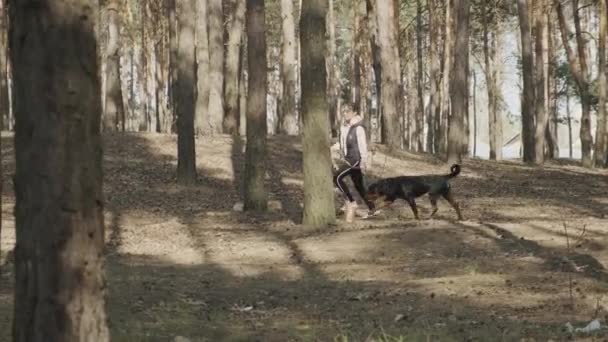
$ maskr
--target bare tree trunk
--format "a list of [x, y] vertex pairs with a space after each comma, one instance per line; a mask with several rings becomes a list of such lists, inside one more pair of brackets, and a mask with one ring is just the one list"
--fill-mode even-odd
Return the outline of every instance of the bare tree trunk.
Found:
[[107, 27], [108, 41], [106, 49], [106, 74], [105, 109], [103, 123], [103, 131], [117, 131], [121, 125], [124, 132], [124, 107], [122, 97], [120, 74], [120, 37], [119, 33], [120, 27], [120, 20], [118, 12], [120, 8], [119, 4], [117, 0], [109, 0], [106, 7], [107, 13]]
[[[328, 55], [326, 58], [326, 65], [328, 80], [327, 79], [328, 94], [329, 116], [331, 129], [330, 129], [332, 137], [337, 137], [339, 129], [338, 116], [337, 110], [338, 110], [339, 85], [338, 70], [338, 66], [336, 60], [336, 35], [335, 31], [336, 25], [334, 9], [334, 0], [329, 0], [329, 6], [327, 16], [328, 46]], [[369, 118], [368, 113], [365, 113], [365, 117]], [[295, 76], [294, 78], [294, 89], [295, 87]], [[295, 94], [294, 96], [294, 107], [295, 105]]]
[[580, 98], [582, 108], [580, 132], [582, 159], [583, 166], [588, 167], [592, 166], [591, 150], [592, 140], [590, 122], [590, 109], [591, 111], [589, 88], [589, 78], [587, 64], [585, 40], [582, 36], [580, 24], [580, 17], [578, 13], [578, 0], [573, 0], [572, 3], [573, 16], [575, 25], [575, 34], [577, 43], [578, 55], [578, 59], [570, 46], [568, 38], [568, 32], [566, 20], [564, 16], [562, 5], [559, 0], [555, 0], [555, 4], [564, 48], [565, 48], [571, 72], [575, 80]]
[[521, 35], [521, 41], [523, 80], [522, 118], [522, 132], [523, 162], [531, 163], [535, 161], [535, 155], [534, 112], [535, 105], [534, 72], [534, 63], [530, 25], [529, 7], [528, 0], [517, 0], [519, 18]]
[[441, 104], [441, 115], [440, 122], [437, 134], [435, 134], [436, 139], [438, 139], [438, 148], [437, 150], [439, 155], [445, 155], [447, 146], [448, 120], [450, 113], [450, 85], [453, 71], [452, 70], [454, 43], [453, 31], [454, 21], [454, 5], [452, 0], [446, 2], [446, 11], [445, 36], [444, 43], [442, 80], [441, 95], [442, 99]]
[[439, 137], [435, 137], [435, 133], [439, 131], [437, 125], [440, 125], [440, 80], [440, 53], [439, 38], [440, 26], [438, 14], [438, 10], [439, 4], [437, 0], [427, 0], [429, 9], [430, 37], [430, 83], [429, 116], [427, 120], [427, 127], [428, 131], [427, 142], [427, 151], [431, 153], [437, 153]]
[[[374, 6], [372, 0], [366, 0], [366, 5], [368, 20], [368, 29], [370, 33], [370, 39], [372, 63], [373, 67], [376, 96], [377, 112], [378, 125], [382, 131], [384, 128], [384, 117], [382, 111], [382, 68], [381, 57], [377, 19], [377, 10]], [[378, 134], [382, 136], [382, 133]]]
[[8, 80], [9, 76], [8, 71], [8, 46], [7, 41], [8, 21], [6, 0], [0, 0], [0, 130], [5, 130], [9, 128], [10, 116], [9, 117], [10, 108], [9, 97]]
[[248, 0], [247, 5], [247, 28], [249, 75], [247, 115], [247, 138], [244, 189], [244, 205], [246, 210], [266, 211], [267, 207], [267, 193], [265, 185], [266, 163], [266, 146], [267, 124], [266, 110], [268, 86], [267, 79], [267, 67], [265, 28], [265, 9], [263, 0]]
[[422, 9], [421, 0], [416, 0], [416, 6], [417, 10], [416, 15], [416, 46], [417, 74], [416, 83], [417, 95], [416, 122], [416, 128], [414, 134], [414, 145], [417, 151], [424, 151], [424, 116], [425, 110], [424, 106], [423, 77], [424, 69], [423, 71], [422, 50], [423, 50], [422, 43], [423, 43], [422, 36]]
[[197, 18], [196, 27], [196, 49], [197, 71], [197, 96], [195, 112], [195, 134], [198, 136], [211, 133], [212, 129], [210, 126], [209, 107], [210, 77], [209, 73], [210, 67], [210, 62], [208, 24], [208, 1], [196, 1], [196, 7]]
[[223, 93], [224, 75], [224, 38], [224, 30], [223, 26], [224, 18], [222, 6], [222, 0], [207, 0], [208, 16], [209, 60], [209, 93], [208, 122], [205, 133], [213, 135], [222, 133], [223, 129], [224, 101]]
[[545, 0], [536, 0], [536, 5], [534, 17], [535, 35], [535, 89], [535, 103], [536, 121], [534, 144], [535, 148], [534, 157], [534, 163], [539, 165], [544, 163], [545, 147], [545, 134], [547, 126], [547, 119], [548, 117], [545, 106], [545, 65], [544, 60], [546, 50], [545, 39], [547, 25], [544, 10], [546, 5]]
[[230, 16], [228, 24], [228, 39], [226, 49], [224, 88], [225, 106], [225, 112], [223, 124], [224, 133], [228, 134], [237, 135], [240, 117], [238, 112], [239, 70], [239, 64], [240, 46], [244, 31], [244, 27], [246, 7], [245, 1], [239, 0], [234, 2], [234, 9]]
[[493, 23], [492, 42], [490, 42], [490, 33], [488, 20], [491, 8], [486, 6], [486, 2], [481, 2], [482, 6], [483, 48], [484, 60], [484, 70], [488, 100], [489, 146], [489, 160], [498, 160], [502, 159], [502, 128], [501, 115], [499, 109], [499, 91], [497, 81], [497, 57], [499, 29], [498, 28], [499, 23]]
[[246, 135], [246, 117], [247, 103], [248, 91], [247, 87], [248, 79], [247, 77], [248, 73], [247, 65], [248, 61], [247, 54], [247, 33], [246, 31], [241, 44], [241, 48], [240, 63], [241, 65], [239, 75], [240, 75], [239, 88], [240, 86], [239, 95], [239, 107], [240, 121], [239, 132], [242, 136]]
[[599, 81], [599, 89], [598, 116], [596, 132], [595, 157], [595, 166], [600, 167], [608, 167], [608, 130], [607, 85], [606, 45], [608, 26], [608, 20], [607, 16], [608, 8], [608, 1], [599, 1], [600, 11], [600, 21], [599, 44], [599, 63], [598, 67]]
[[476, 74], [473, 70], [472, 76], [473, 80], [473, 150], [472, 155], [474, 159], [476, 157], [477, 149], [477, 134], [478, 136], [477, 127], [477, 110], [476, 106], [477, 100], [476, 96], [477, 82]]
[[555, 71], [555, 60], [554, 35], [554, 28], [552, 10], [546, 12], [547, 34], [546, 38], [547, 44], [547, 62], [546, 93], [546, 106], [548, 114], [548, 123], [546, 131], [546, 136], [547, 146], [545, 155], [549, 159], [559, 158], [558, 127], [557, 102], [557, 85]]
[[452, 112], [449, 118], [448, 147], [448, 152], [447, 159], [450, 164], [462, 162], [463, 144], [465, 132], [465, 116], [468, 112], [467, 104], [468, 90], [467, 68], [468, 60], [469, 38], [469, 18], [470, 8], [468, 0], [452, 0], [454, 5], [455, 14], [454, 37], [455, 37], [454, 50], [453, 75], [450, 86], [451, 92]]
[[194, 110], [196, 99], [195, 89], [196, 85], [194, 77], [196, 73], [195, 48], [196, 0], [182, 0], [177, 2], [178, 38], [177, 81], [175, 90], [178, 136], [178, 154], [177, 177], [178, 183], [185, 185], [191, 185], [196, 183], [196, 160], [194, 134]]
[[325, 20], [328, 7], [327, 0], [307, 0], [302, 2], [302, 8], [300, 24], [301, 62], [302, 119], [303, 125], [302, 143], [303, 149], [304, 197], [304, 204], [303, 223], [308, 226], [317, 227], [323, 227], [335, 223], [335, 210], [331, 171], [330, 141], [328, 132], [330, 127], [327, 111], [325, 63]]
[[391, 1], [379, 1], [376, 5], [377, 23], [382, 71], [381, 103], [383, 120], [382, 125], [382, 139], [391, 149], [401, 149], [401, 144], [399, 118], [399, 113], [401, 94], [400, 89], [401, 79], [400, 64], [398, 48], [397, 29], [398, 25], [394, 5]]
[[363, 27], [362, 18], [358, 10], [358, 6], [353, 6], [352, 8], [353, 18], [353, 43], [354, 47], [351, 51], [351, 69], [352, 73], [351, 82], [351, 102], [353, 110], [359, 114], [361, 111], [361, 84], [363, 69], [364, 68], [361, 64], [361, 58], [360, 53], [362, 41], [362, 31]]
[[570, 107], [570, 90], [568, 85], [566, 82], [566, 111], [567, 115], [569, 146], [569, 158], [572, 159], [573, 157], [573, 142], [572, 123], [572, 119]]
[[103, 268], [104, 227], [103, 220], [101, 116], [101, 91], [97, 58], [98, 44], [95, 32], [98, 8], [83, 0], [76, 0], [68, 2], [24, 0], [11, 3], [10, 54], [14, 71], [16, 127], [15, 140], [16, 162], [15, 190], [16, 198], [15, 298], [13, 328], [13, 341], [110, 341], [105, 310], [105, 280]]
[[282, 30], [282, 78], [283, 96], [281, 106], [279, 121], [279, 133], [289, 135], [298, 135], [298, 117], [296, 107], [296, 97], [297, 65], [298, 62], [296, 50], [297, 46], [295, 35], [295, 22], [293, 0], [281, 0]]

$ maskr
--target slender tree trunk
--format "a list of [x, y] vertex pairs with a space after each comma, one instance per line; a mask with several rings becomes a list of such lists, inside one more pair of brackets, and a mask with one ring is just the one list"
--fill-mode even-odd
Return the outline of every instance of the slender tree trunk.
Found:
[[398, 25], [394, 6], [391, 1], [379, 1], [376, 5], [377, 23], [382, 71], [381, 103], [383, 120], [382, 123], [382, 139], [391, 149], [401, 149], [401, 144], [399, 118], [399, 113], [401, 94], [400, 89], [401, 75], [398, 48], [397, 29]]
[[440, 70], [440, 55], [439, 38], [440, 26], [438, 12], [439, 4], [437, 0], [428, 0], [430, 31], [430, 83], [429, 116], [427, 120], [427, 127], [428, 131], [427, 142], [427, 151], [431, 153], [438, 153], [438, 138], [434, 134], [439, 131], [437, 125], [440, 125]]
[[547, 30], [546, 41], [547, 41], [546, 94], [546, 106], [548, 114], [548, 122], [546, 132], [547, 149], [546, 147], [546, 158], [552, 159], [559, 158], [558, 129], [557, 103], [557, 86], [555, 70], [554, 28], [552, 10], [548, 10], [546, 14]]
[[599, 1], [600, 13], [599, 51], [599, 63], [598, 67], [599, 87], [598, 117], [596, 133], [595, 156], [595, 166], [600, 167], [608, 167], [608, 119], [607, 96], [607, 73], [606, 46], [608, 26], [608, 20], [607, 16], [608, 8], [608, 1]]
[[15, 190], [16, 200], [15, 212], [16, 226], [14, 315], [13, 324], [13, 341], [110, 341], [105, 310], [105, 283], [103, 267], [104, 228], [103, 219], [101, 116], [101, 89], [98, 68], [96, 33], [97, 8], [85, 0], [75, 0], [68, 2], [23, 0], [11, 4], [10, 53], [14, 72], [16, 127], [15, 140], [16, 162]]
[[240, 87], [239, 94], [239, 102], [240, 122], [239, 131], [240, 135], [245, 136], [246, 134], [246, 118], [247, 102], [248, 92], [247, 87], [248, 79], [247, 62], [248, 64], [247, 51], [248, 46], [247, 41], [247, 32], [245, 31], [241, 45], [241, 57], [240, 55], [241, 70], [239, 73], [240, 77], [239, 86]]
[[465, 116], [468, 112], [467, 104], [468, 90], [467, 68], [468, 60], [469, 38], [469, 18], [470, 8], [468, 0], [453, 0], [455, 13], [454, 38], [455, 36], [454, 50], [453, 75], [450, 86], [451, 92], [452, 112], [449, 118], [448, 147], [448, 163], [462, 163], [463, 144], [465, 132]]
[[266, 161], [267, 150], [266, 146], [267, 124], [266, 110], [268, 86], [267, 79], [267, 71], [265, 27], [265, 9], [263, 0], [248, 0], [247, 5], [247, 28], [249, 75], [247, 115], [247, 138], [244, 189], [244, 205], [246, 210], [266, 211], [267, 207], [267, 193], [265, 185]]
[[177, 119], [176, 109], [177, 105], [176, 94], [176, 89], [178, 74], [178, 24], [176, 14], [176, 2], [179, 0], [169, 0], [169, 26], [170, 40], [169, 44], [170, 50], [170, 70], [169, 74], [170, 82], [169, 90], [172, 116], [171, 125], [171, 131], [172, 133], [177, 131]]
[[196, 27], [196, 49], [197, 71], [197, 96], [195, 112], [195, 133], [198, 137], [204, 134], [210, 134], [212, 130], [210, 126], [209, 109], [210, 75], [209, 74], [210, 67], [209, 50], [208, 19], [208, 1], [196, 1], [196, 7], [197, 18]]
[[[376, 95], [377, 112], [376, 114], [381, 131], [384, 129], [384, 117], [382, 111], [382, 67], [377, 19], [377, 10], [374, 6], [372, 0], [366, 0], [366, 5], [368, 20], [368, 29], [370, 33], [371, 56], [374, 74], [374, 80]], [[382, 133], [378, 134], [382, 136]]]
[[[329, 0], [329, 6], [327, 14], [328, 47], [327, 51], [328, 55], [326, 58], [328, 96], [329, 114], [331, 129], [331, 133], [332, 137], [337, 137], [339, 129], [338, 114], [339, 81], [338, 74], [338, 67], [336, 60], [336, 56], [337, 52], [336, 47], [336, 32], [335, 34], [336, 23], [334, 7], [334, 0]], [[365, 117], [369, 118], [368, 113], [365, 113]], [[358, 4], [362, 0], [358, 0]], [[295, 81], [293, 85], [295, 89]], [[372, 127], [368, 125], [367, 127]]]
[[307, 0], [302, 2], [302, 8], [300, 24], [300, 39], [302, 52], [301, 61], [301, 78], [303, 133], [302, 139], [303, 151], [304, 197], [304, 203], [303, 224], [314, 227], [323, 227], [335, 223], [335, 213], [334, 198], [331, 171], [330, 141], [328, 132], [330, 128], [327, 112], [326, 81], [324, 57], [325, 41], [325, 20], [328, 7], [327, 0]]
[[535, 148], [534, 157], [534, 163], [539, 165], [544, 163], [545, 147], [545, 134], [547, 126], [547, 119], [548, 117], [545, 106], [545, 63], [544, 63], [546, 48], [545, 41], [546, 29], [547, 25], [546, 20], [546, 16], [544, 12], [545, 6], [545, 0], [536, 0], [536, 5], [534, 17], [535, 35], [535, 103], [536, 121], [534, 144]]
[[207, 0], [208, 17], [209, 57], [209, 92], [208, 121], [205, 134], [217, 134], [222, 133], [223, 127], [224, 103], [223, 91], [224, 77], [224, 38], [224, 28], [223, 26], [224, 18], [222, 6], [222, 0]]
[[568, 84], [566, 84], [566, 107], [567, 119], [568, 127], [569, 157], [571, 160], [573, 157], [573, 140], [572, 123], [572, 119], [570, 107], [570, 90]]
[[0, 130], [5, 130], [9, 128], [10, 116], [9, 117], [10, 108], [9, 97], [8, 80], [9, 76], [8, 71], [8, 46], [7, 42], [8, 38], [7, 36], [8, 24], [7, 7], [6, 0], [0, 0]]
[[124, 122], [124, 107], [122, 97], [120, 74], [120, 37], [119, 33], [120, 29], [120, 20], [118, 12], [120, 8], [118, 1], [114, 0], [109, 0], [106, 7], [107, 13], [107, 27], [108, 41], [106, 51], [106, 80], [105, 84], [106, 88], [105, 95], [105, 109], [103, 121], [103, 131], [117, 131], [121, 125], [124, 132], [124, 127], [120, 122]]
[[196, 99], [195, 89], [196, 85], [194, 78], [196, 74], [195, 45], [196, 4], [197, 0], [181, 0], [177, 2], [177, 9], [178, 31], [177, 81], [175, 91], [178, 137], [178, 154], [177, 177], [178, 183], [185, 185], [191, 185], [196, 183], [196, 161], [194, 131], [194, 111]]
[[424, 70], [423, 69], [423, 50], [422, 43], [423, 45], [422, 28], [422, 9], [421, 0], [416, 0], [416, 46], [417, 74], [416, 83], [417, 95], [416, 122], [416, 128], [414, 134], [414, 145], [417, 151], [424, 151], [424, 116], [425, 110], [424, 106], [423, 77]]
[[441, 95], [442, 99], [441, 104], [441, 115], [440, 122], [437, 134], [435, 135], [438, 140], [438, 148], [437, 150], [439, 155], [445, 155], [447, 151], [447, 148], [448, 119], [450, 115], [450, 87], [452, 75], [452, 69], [454, 45], [453, 29], [454, 23], [454, 4], [452, 0], [446, 2], [445, 36], [444, 43], [442, 80]]
[[528, 0], [517, 0], [519, 18], [521, 37], [522, 64], [523, 78], [522, 118], [522, 132], [523, 162], [531, 163], [535, 161], [535, 146], [534, 115], [535, 103], [534, 74], [534, 63], [530, 25], [529, 7]]
[[279, 121], [279, 133], [289, 135], [297, 135], [299, 122], [296, 107], [296, 95], [297, 69], [297, 45], [295, 35], [295, 22], [293, 0], [281, 0], [282, 32], [282, 59], [281, 63], [283, 95], [281, 106]]
[[477, 99], [476, 95], [477, 83], [476, 73], [473, 71], [472, 75], [473, 81], [473, 133], [473, 158], [475, 158], [477, 154], [477, 137], [478, 133], [477, 132], [477, 109], [476, 107]]
[[239, 70], [239, 64], [240, 46], [244, 32], [244, 28], [246, 5], [245, 1], [239, 0], [234, 2], [235, 10], [231, 13], [228, 25], [228, 39], [226, 49], [224, 88], [225, 106], [225, 113], [223, 123], [224, 133], [228, 134], [237, 135], [240, 117], [238, 112]]
[[498, 94], [496, 57], [497, 53], [498, 27], [499, 23], [493, 23], [492, 41], [490, 43], [490, 32], [488, 20], [491, 13], [491, 9], [486, 2], [481, 2], [482, 8], [483, 49], [484, 61], [484, 70], [488, 101], [488, 119], [489, 129], [488, 133], [489, 143], [489, 160], [500, 160], [502, 156], [502, 145], [501, 126], [501, 118], [498, 106]]
[[578, 55], [578, 59], [569, 43], [567, 23], [565, 19], [561, 2], [559, 0], [555, 0], [555, 4], [564, 48], [568, 59], [568, 63], [578, 89], [582, 108], [580, 132], [582, 159], [583, 166], [590, 167], [592, 163], [591, 154], [591, 150], [592, 140], [590, 122], [590, 110], [589, 77], [587, 67], [585, 41], [582, 35], [580, 24], [580, 17], [578, 13], [578, 0], [572, 0], [573, 15], [575, 26], [575, 34], [577, 43]]

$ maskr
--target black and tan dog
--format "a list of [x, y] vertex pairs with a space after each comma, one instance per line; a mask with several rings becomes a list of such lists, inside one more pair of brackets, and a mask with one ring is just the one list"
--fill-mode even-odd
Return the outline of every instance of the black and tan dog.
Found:
[[452, 196], [449, 181], [460, 173], [461, 169], [460, 165], [456, 164], [451, 166], [450, 173], [446, 175], [403, 176], [383, 179], [371, 184], [368, 188], [367, 199], [375, 203], [376, 209], [390, 204], [398, 199], [404, 199], [410, 206], [416, 219], [419, 219], [415, 199], [427, 193], [429, 194], [432, 209], [431, 218], [437, 211], [437, 199], [441, 197], [445, 198], [455, 210], [459, 220], [463, 220], [459, 206]]

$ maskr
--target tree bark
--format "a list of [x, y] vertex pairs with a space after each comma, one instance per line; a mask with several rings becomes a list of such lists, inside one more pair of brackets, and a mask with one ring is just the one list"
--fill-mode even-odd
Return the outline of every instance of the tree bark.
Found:
[[547, 146], [545, 154], [548, 159], [552, 159], [559, 158], [558, 127], [557, 96], [557, 86], [555, 70], [556, 65], [553, 17], [552, 15], [553, 11], [549, 10], [546, 14], [547, 30], [547, 34], [546, 38], [547, 44], [547, 60], [546, 95], [547, 93], [546, 105], [548, 113], [548, 122], [546, 132], [546, 138]]
[[122, 97], [120, 74], [120, 44], [121, 46], [119, 31], [120, 31], [119, 4], [117, 0], [111, 0], [107, 2], [106, 10], [107, 12], [107, 27], [108, 41], [106, 49], [106, 73], [105, 110], [103, 120], [103, 130], [111, 132], [120, 130], [120, 127], [124, 132], [124, 107]]
[[307, 0], [302, 2], [302, 11], [300, 23], [301, 63], [302, 118], [303, 128], [302, 140], [303, 150], [304, 202], [303, 223], [308, 226], [315, 227], [323, 227], [335, 223], [335, 212], [333, 188], [331, 172], [330, 140], [328, 134], [330, 127], [327, 111], [326, 81], [324, 57], [325, 43], [325, 20], [328, 7], [327, 0]]
[[465, 132], [465, 116], [468, 112], [467, 104], [468, 90], [467, 66], [468, 62], [469, 36], [469, 18], [470, 8], [468, 0], [452, 0], [454, 5], [455, 15], [454, 35], [455, 39], [454, 46], [453, 76], [450, 85], [451, 92], [452, 112], [449, 118], [448, 147], [448, 152], [447, 159], [450, 164], [458, 163], [462, 163], [463, 144]]
[[197, 96], [195, 112], [195, 132], [196, 136], [200, 136], [211, 133], [211, 129], [209, 126], [209, 105], [210, 81], [209, 70], [210, 72], [208, 21], [208, 1], [196, 1], [196, 8], [197, 17], [196, 28], [196, 48], [197, 76]]
[[207, 0], [208, 16], [209, 60], [209, 95], [208, 118], [204, 133], [210, 135], [222, 133], [223, 129], [224, 101], [223, 93], [224, 75], [224, 38], [224, 29], [223, 25], [224, 17], [222, 6], [222, 0]]
[[225, 112], [223, 124], [224, 133], [233, 135], [237, 135], [239, 131], [238, 127], [240, 123], [240, 117], [238, 111], [239, 73], [238, 75], [239, 67], [240, 46], [244, 31], [244, 27], [246, 7], [245, 1], [237, 0], [234, 3], [235, 10], [230, 14], [230, 19], [228, 23], [228, 39], [226, 49], [225, 77], [224, 82]]
[[14, 70], [16, 127], [15, 140], [16, 162], [15, 190], [16, 200], [15, 294], [14, 298], [13, 341], [109, 341], [104, 299], [106, 286], [103, 268], [104, 227], [103, 220], [101, 116], [101, 90], [97, 57], [98, 45], [95, 32], [98, 8], [83, 0], [59, 1], [22, 0], [10, 5], [10, 56]]
[[555, 0], [555, 4], [562, 38], [562, 42], [567, 56], [569, 66], [577, 87], [582, 108], [580, 133], [582, 160], [583, 166], [588, 167], [592, 166], [591, 151], [592, 140], [590, 122], [590, 109], [591, 111], [589, 88], [589, 77], [587, 67], [585, 41], [582, 35], [580, 24], [580, 17], [578, 13], [578, 0], [572, 0], [573, 17], [575, 24], [575, 31], [578, 53], [578, 59], [569, 43], [567, 24], [565, 19], [561, 2], [559, 0]]
[[423, 72], [424, 74], [422, 55], [423, 50], [422, 43], [423, 45], [422, 32], [422, 9], [421, 0], [416, 0], [416, 47], [417, 73], [416, 84], [417, 94], [416, 121], [416, 128], [414, 134], [414, 145], [417, 151], [424, 151], [424, 116], [425, 110], [424, 106], [423, 77]]
[[544, 163], [545, 149], [545, 134], [547, 127], [548, 117], [545, 105], [545, 56], [546, 50], [545, 39], [547, 23], [544, 11], [546, 6], [545, 0], [536, 0], [536, 5], [534, 17], [535, 35], [535, 113], [535, 125], [536, 123], [535, 131], [534, 146], [535, 150], [534, 155], [534, 163], [539, 165]]
[[10, 110], [8, 80], [9, 76], [8, 71], [8, 46], [7, 41], [8, 21], [6, 0], [0, 0], [0, 130], [5, 130], [12, 126], [10, 123]]
[[439, 5], [438, 0], [427, 0], [429, 9], [430, 37], [430, 82], [429, 115], [427, 121], [427, 128], [428, 132], [427, 141], [427, 151], [430, 153], [438, 153], [438, 138], [434, 134], [439, 131], [437, 125], [440, 124], [440, 81], [440, 53], [439, 38], [440, 26], [438, 13]]
[[608, 1], [599, 1], [600, 11], [600, 19], [599, 46], [599, 63], [598, 67], [599, 87], [598, 118], [596, 132], [595, 157], [595, 167], [608, 167], [608, 122], [607, 93], [608, 89], [607, 84], [606, 46], [608, 26], [608, 20], [607, 16], [608, 8]]
[[[489, 160], [498, 160], [502, 159], [502, 129], [501, 114], [499, 111], [499, 90], [497, 82], [497, 57], [499, 29], [498, 28], [499, 23], [492, 23], [493, 27], [491, 33], [489, 26], [488, 19], [491, 9], [485, 2], [481, 2], [482, 6], [483, 49], [484, 61], [484, 70], [488, 101], [488, 119], [489, 129], [488, 133], [489, 137]], [[492, 40], [490, 43], [490, 34], [492, 34]]]
[[451, 110], [450, 105], [450, 87], [453, 70], [452, 69], [454, 46], [453, 28], [454, 24], [454, 4], [452, 0], [448, 0], [446, 4], [445, 25], [445, 34], [443, 54], [442, 86], [441, 89], [441, 115], [440, 122], [437, 134], [434, 135], [438, 141], [438, 155], [445, 155], [447, 151], [448, 118], [449, 118]]
[[522, 130], [523, 162], [531, 163], [535, 161], [535, 144], [534, 115], [535, 103], [534, 74], [534, 63], [530, 25], [529, 5], [527, 0], [517, 0], [519, 18], [521, 39], [522, 63], [523, 80], [522, 117]]
[[[370, 38], [371, 56], [374, 75], [374, 80], [376, 96], [377, 112], [376, 114], [380, 130], [384, 129], [382, 109], [382, 68], [377, 19], [377, 10], [374, 6], [372, 0], [366, 0], [366, 6], [368, 19], [367, 21]], [[382, 132], [380, 132], [379, 136], [382, 136]]]
[[178, 137], [178, 154], [177, 177], [178, 183], [185, 185], [192, 185], [196, 183], [196, 161], [194, 131], [194, 114], [196, 98], [195, 89], [196, 85], [194, 77], [196, 73], [195, 48], [196, 0], [179, 0], [177, 4], [178, 36], [177, 57], [177, 81], [175, 91]]
[[267, 67], [265, 28], [265, 9], [263, 0], [248, 0], [247, 5], [247, 22], [248, 60], [249, 80], [248, 89], [246, 127], [247, 136], [244, 189], [244, 204], [245, 210], [265, 211], [267, 207], [267, 193], [265, 185], [266, 163], [266, 153], [267, 118], [266, 111], [268, 86], [267, 79]]
[[390, 1], [378, 1], [376, 9], [378, 36], [382, 73], [381, 101], [382, 113], [382, 141], [391, 149], [401, 149], [401, 131], [399, 121], [399, 112], [401, 96], [400, 85], [401, 77], [397, 35], [398, 29], [398, 23], [395, 14], [394, 4]]
[[282, 82], [283, 94], [279, 119], [279, 133], [289, 135], [298, 135], [298, 117], [296, 109], [296, 95], [297, 69], [297, 45], [295, 35], [295, 22], [293, 0], [281, 0], [281, 25], [282, 39], [281, 52], [282, 58], [281, 62]]
[[[326, 61], [327, 76], [328, 98], [330, 129], [332, 137], [337, 137], [339, 129], [338, 114], [339, 82], [338, 73], [339, 66], [336, 61], [336, 32], [335, 34], [336, 23], [334, 7], [334, 0], [329, 0], [327, 16], [328, 45]], [[365, 119], [369, 118], [369, 113], [365, 113]], [[368, 125], [367, 127], [372, 127]]]

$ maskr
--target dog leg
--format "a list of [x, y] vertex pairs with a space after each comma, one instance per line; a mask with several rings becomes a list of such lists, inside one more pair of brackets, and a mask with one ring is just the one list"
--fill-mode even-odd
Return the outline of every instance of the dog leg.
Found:
[[416, 220], [420, 220], [418, 214], [416, 203], [414, 199], [415, 198], [409, 198], [409, 196], [406, 200], [410, 206], [414, 214], [414, 216]]
[[449, 190], [443, 194], [443, 196], [450, 204], [455, 210], [457, 214], [458, 218], [458, 220], [463, 220], [459, 206], [458, 202], [454, 199], [452, 194]]
[[433, 218], [433, 217], [436, 213], [438, 211], [437, 202], [438, 196], [434, 194], [430, 194], [429, 196], [432, 208], [432, 211], [430, 217]]

